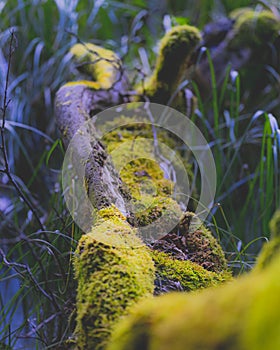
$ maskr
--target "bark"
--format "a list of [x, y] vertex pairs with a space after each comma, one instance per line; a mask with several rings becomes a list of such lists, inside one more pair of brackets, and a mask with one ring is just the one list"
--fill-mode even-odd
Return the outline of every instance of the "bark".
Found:
[[[85, 173], [88, 195], [91, 202], [96, 209], [100, 209], [115, 203], [117, 208], [126, 214], [126, 209], [125, 200], [129, 199], [129, 195], [124, 186], [104, 148], [103, 144], [98, 140], [96, 131], [93, 123], [88, 124], [92, 116], [104, 109], [121, 103], [121, 95], [115, 90], [93, 90], [84, 85], [65, 85], [56, 93], [55, 112], [58, 127], [61, 133], [65, 149], [68, 147], [71, 140], [78, 130], [82, 131], [90, 135], [90, 141], [87, 137], [79, 143], [79, 147], [75, 147], [75, 154], [76, 160], [82, 166], [86, 161]], [[92, 150], [88, 153], [88, 147]]]

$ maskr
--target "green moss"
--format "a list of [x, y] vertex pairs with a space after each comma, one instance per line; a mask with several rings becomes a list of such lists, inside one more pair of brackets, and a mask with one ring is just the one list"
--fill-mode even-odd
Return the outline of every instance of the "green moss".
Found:
[[124, 320], [115, 331], [111, 343], [106, 350], [167, 350], [171, 349], [178, 350], [195, 350], [199, 349], [216, 350], [252, 349], [256, 350], [267, 349], [272, 350], [280, 348], [280, 321], [279, 316], [280, 300], [279, 296], [280, 290], [279, 276], [280, 270], [280, 261], [279, 256], [269, 268], [257, 274], [252, 274], [220, 287], [189, 294], [181, 293], [172, 293], [145, 302], [135, 308], [129, 317]]
[[[126, 317], [115, 329], [107, 350], [167, 350], [171, 348], [175, 350], [194, 350], [201, 349], [214, 350], [221, 349], [225, 350], [246, 349], [260, 350], [265, 349], [273, 350], [280, 348], [280, 320], [279, 316], [280, 302], [280, 284], [279, 280], [280, 268], [280, 249], [270, 252], [269, 258], [265, 263], [265, 267], [254, 269], [255, 271], [216, 288], [211, 288], [194, 293], [172, 293], [145, 301], [131, 310], [130, 316]], [[280, 232], [279, 228], [280, 216], [280, 211], [276, 211], [271, 223], [272, 239], [271, 243], [279, 239]], [[156, 269], [161, 258], [160, 255], [155, 261]], [[183, 267], [182, 274], [186, 273]], [[172, 270], [169, 275], [174, 274]]]
[[[111, 206], [100, 210], [97, 215], [97, 223], [89, 234], [83, 235], [79, 242], [74, 262], [76, 277], [78, 281], [77, 304], [77, 324], [76, 328], [77, 346], [81, 349], [103, 349], [113, 328], [122, 317], [130, 312], [130, 308], [141, 299], [151, 297], [154, 289], [154, 282], [159, 293], [168, 291], [173, 282], [180, 290], [191, 291], [217, 285], [225, 281], [230, 280], [231, 276], [227, 269], [221, 271], [220, 266], [217, 272], [209, 271], [198, 264], [188, 260], [179, 260], [166, 253], [147, 248], [137, 236], [137, 232], [126, 222], [126, 218], [115, 207]], [[204, 240], [200, 250], [206, 249]], [[210, 234], [207, 230], [207, 240]], [[162, 286], [166, 287], [165, 291]]]
[[278, 209], [273, 216], [271, 220], [269, 225], [270, 227], [271, 234], [271, 238], [279, 238], [280, 236], [280, 209]]
[[265, 243], [258, 258], [257, 259], [256, 264], [254, 268], [254, 270], [258, 271], [259, 270], [268, 267], [275, 257], [276, 256], [280, 253], [280, 237], [277, 237]]
[[75, 82], [71, 82], [66, 85], [81, 84], [87, 85], [91, 88], [96, 89], [109, 89], [116, 82], [120, 75], [121, 61], [113, 51], [104, 48], [90, 43], [86, 43], [84, 44], [75, 44], [70, 50], [70, 52], [73, 56], [74, 61], [81, 72], [84, 73], [94, 80], [94, 82], [87, 80], [82, 80]]
[[196, 263], [189, 260], [180, 260], [173, 258], [171, 254], [167, 254], [156, 250], [152, 250], [152, 255], [156, 270], [156, 285], [155, 294], [161, 294], [170, 291], [170, 286], [176, 290], [187, 291], [192, 291], [212, 286], [216, 286], [231, 279], [231, 273], [226, 269], [222, 272], [217, 272], [209, 271]]
[[156, 269], [156, 285], [155, 294], [161, 294], [167, 291], [172, 290], [191, 291], [217, 285], [232, 278], [227, 265], [225, 257], [220, 245], [212, 235], [210, 231], [200, 224], [194, 228], [190, 228], [190, 218], [195, 219], [194, 213], [186, 212], [182, 216], [178, 225], [168, 234], [150, 245], [153, 250], [152, 254]]
[[201, 39], [201, 37], [198, 29], [194, 27], [186, 25], [178, 26], [173, 28], [164, 36], [160, 42], [159, 51], [154, 71], [152, 75], [144, 84], [144, 91], [141, 85], [138, 92], [147, 96], [152, 102], [163, 103], [167, 103], [170, 98], [177, 88], [185, 75], [185, 71], [190, 63], [191, 55]]
[[77, 324], [75, 332], [77, 337], [77, 348], [82, 349], [103, 349], [113, 326], [123, 315], [128, 313], [129, 308], [141, 299], [152, 296], [154, 285], [154, 266], [149, 252], [116, 208], [112, 207], [100, 211], [98, 221], [90, 233], [83, 235], [79, 242], [74, 261], [76, 276], [78, 281], [77, 302]]
[[84, 85], [90, 88], [90, 89], [97, 90], [101, 89], [101, 87], [100, 83], [94, 81], [84, 80], [77, 80], [79, 81], [74, 81], [68, 82], [63, 86], [69, 86]]
[[231, 49], [243, 47], [241, 46], [249, 47], [253, 49], [259, 49], [263, 47], [268, 43], [272, 43], [279, 35], [280, 26], [280, 22], [278, 18], [271, 12], [266, 10], [259, 12], [249, 9], [241, 11], [234, 15], [236, 20], [234, 27], [235, 34], [229, 45]]
[[265, 268], [270, 265], [271, 261], [277, 256], [280, 255], [280, 210], [277, 210], [274, 215], [270, 222], [271, 240], [266, 243], [265, 243], [257, 260], [256, 265], [254, 269], [257, 271], [261, 269]]
[[[154, 136], [153, 129], [152, 130], [151, 120], [149, 120], [145, 117], [141, 115], [136, 115], [139, 102], [134, 103], [130, 103], [127, 107], [127, 116], [126, 114], [116, 117], [111, 121], [107, 121], [105, 125], [101, 124], [100, 128], [103, 133], [106, 130], [113, 130], [104, 134], [103, 140], [106, 144], [110, 152], [121, 144], [130, 140], [134, 140], [138, 138], [143, 138], [149, 140], [153, 140]], [[173, 149], [180, 144], [180, 140], [173, 134], [167, 130], [159, 127], [156, 128], [157, 134], [157, 138], [159, 142], [163, 142], [169, 147]], [[154, 146], [152, 144], [153, 148], [149, 147], [148, 152], [153, 152]], [[135, 110], [135, 114], [131, 116], [131, 109]], [[140, 151], [147, 153], [145, 149]], [[133, 150], [136, 151], [135, 147]], [[141, 104], [140, 108], [143, 106]]]
[[229, 18], [233, 20], [234, 21], [235, 21], [241, 16], [245, 14], [249, 11], [249, 12], [253, 11], [252, 8], [248, 7], [240, 7], [235, 9], [229, 13]]
[[185, 248], [190, 256], [190, 260], [200, 265], [206, 269], [210, 271], [219, 272], [227, 271], [228, 268], [224, 253], [220, 245], [209, 230], [203, 225], [197, 216], [190, 212], [185, 212], [181, 218], [177, 226], [174, 230], [175, 233], [179, 233], [180, 236], [184, 238]]
[[[170, 222], [175, 222], [176, 224], [182, 214], [180, 207], [177, 202], [172, 199], [173, 198], [159, 196], [155, 197], [147, 196], [143, 196], [140, 201], [134, 203], [135, 212], [133, 217], [132, 222], [136, 227], [142, 227], [154, 223], [158, 219], [163, 217], [163, 220], [160, 221], [158, 231], [166, 232], [170, 231], [167, 228]], [[157, 231], [156, 223], [153, 227], [154, 230]]]
[[[144, 125], [141, 129], [141, 122], [138, 126], [129, 124], [129, 119], [126, 128], [118, 128], [105, 136], [104, 141], [108, 148], [108, 152], [110, 153], [115, 167], [119, 172], [121, 179], [126, 185], [132, 197], [130, 204], [131, 210], [134, 214], [130, 218], [130, 222], [137, 227], [147, 225], [163, 215], [168, 210], [171, 214], [175, 212], [180, 213], [179, 205], [168, 197], [173, 193], [174, 186], [173, 182], [164, 177], [164, 173], [155, 157], [154, 150], [154, 141], [152, 138], [152, 131], [150, 125]], [[137, 126], [140, 131], [140, 135], [138, 135]], [[178, 218], [181, 215], [177, 214]]]
[[126, 220], [125, 216], [117, 209], [115, 205], [110, 205], [112, 206], [100, 209], [97, 215], [99, 221], [103, 222], [107, 220], [109, 220], [119, 225], [124, 225], [124, 224]]
[[[164, 178], [164, 172], [154, 158], [154, 146], [151, 126], [144, 123], [131, 123], [126, 119], [127, 125], [116, 129], [113, 124], [116, 120], [110, 125], [115, 130], [105, 135], [104, 140], [116, 168], [120, 173], [121, 178], [128, 187], [132, 196], [133, 213], [129, 218], [125, 217], [113, 206], [99, 210], [96, 214], [97, 221], [91, 232], [80, 239], [74, 264], [78, 283], [77, 306], [77, 346], [82, 349], [103, 349], [114, 326], [123, 315], [129, 313], [130, 307], [141, 299], [151, 297], [155, 285], [160, 283], [170, 287], [172, 283], [179, 285], [181, 289], [190, 291], [216, 285], [230, 278], [226, 268], [221, 268], [220, 261], [216, 256], [221, 250], [209, 231], [203, 228], [191, 234], [185, 223], [184, 216], [177, 202], [171, 198], [173, 187], [172, 181]], [[174, 230], [185, 240], [189, 240], [187, 249], [189, 255], [187, 260], [183, 261], [158, 250], [153, 250], [145, 246], [137, 235], [144, 236], [144, 230], [147, 225], [152, 225], [155, 235], [159, 232], [170, 232], [170, 222], [179, 223]], [[166, 133], [160, 131], [157, 138], [174, 145], [174, 138], [169, 140]], [[157, 228], [157, 219], [161, 219], [159, 224]], [[161, 287], [160, 294], [165, 290]], [[137, 231], [131, 227], [138, 227]], [[213, 267], [216, 262], [217, 266]]]
[[[137, 200], [145, 194], [149, 194], [153, 197], [158, 196], [169, 196], [173, 193], [174, 187], [174, 183], [165, 177], [163, 171], [160, 166], [160, 160], [155, 153], [155, 141], [152, 127], [149, 121], [142, 117], [136, 116], [131, 117], [121, 116], [101, 126], [101, 131], [108, 130], [113, 130], [105, 133], [102, 140], [105, 144], [109, 153], [111, 154], [116, 169], [119, 170], [121, 178], [126, 184], [131, 192], [132, 197]], [[178, 151], [175, 156], [173, 153], [183, 142], [162, 128], [157, 128], [157, 145], [159, 153], [167, 158], [172, 151], [172, 160], [174, 168], [182, 170], [184, 168], [190, 183], [193, 178], [192, 170], [187, 157], [182, 158]]]
[[[156, 161], [148, 158], [145, 158], [139, 155], [139, 157], [132, 160], [125, 164], [120, 173], [122, 180], [126, 183], [130, 190], [131, 194], [134, 198], [138, 199], [145, 193], [151, 195], [158, 196], [164, 194], [171, 194], [173, 186], [172, 182], [164, 179], [164, 175], [162, 170]], [[138, 138], [137, 145], [141, 150], [141, 146], [149, 146], [148, 142], [144, 139], [140, 140]], [[131, 147], [132, 143], [130, 143], [125, 146]], [[126, 156], [122, 154], [122, 159]]]

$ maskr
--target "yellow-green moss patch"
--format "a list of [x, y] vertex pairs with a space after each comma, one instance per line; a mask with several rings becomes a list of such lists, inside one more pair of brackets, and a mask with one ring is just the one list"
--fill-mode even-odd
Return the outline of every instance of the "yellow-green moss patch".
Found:
[[272, 350], [280, 348], [280, 321], [279, 317], [280, 301], [279, 295], [280, 291], [279, 275], [280, 271], [280, 257], [267, 269], [257, 274], [251, 274], [229, 284], [216, 288], [189, 294], [181, 293], [171, 293], [148, 301], [137, 306], [130, 316], [122, 322], [114, 333], [112, 340], [107, 350], [170, 350], [194, 350], [201, 349], [214, 350], [221, 349], [225, 350], [246, 349], [262, 350], [267, 349]]
[[271, 238], [276, 238], [280, 237], [280, 209], [278, 209], [274, 214], [269, 224], [270, 229], [271, 233]]
[[[85, 84], [94, 89], [110, 89], [120, 76], [121, 66], [121, 62], [117, 55], [112, 51], [91, 43], [85, 43], [83, 44], [76, 44], [70, 49], [70, 53], [71, 53], [76, 64], [80, 71], [88, 75], [94, 82], [83, 80], [83, 84]], [[78, 84], [82, 84], [79, 80]]]
[[135, 210], [132, 222], [137, 227], [142, 227], [150, 224], [155, 223], [154, 230], [157, 231], [156, 220], [162, 218], [159, 224], [158, 230], [160, 230], [164, 233], [169, 231], [167, 228], [169, 223], [175, 222], [175, 226], [179, 219], [182, 213], [179, 204], [171, 198], [158, 196], [155, 198], [151, 198], [150, 196], [146, 196], [139, 201], [134, 204]]
[[[115, 329], [107, 350], [170, 350], [194, 350], [201, 349], [214, 350], [221, 349], [225, 350], [246, 349], [261, 350], [265, 349], [272, 350], [280, 348], [280, 320], [279, 316], [280, 302], [280, 284], [279, 280], [280, 268], [280, 251], [272, 249], [269, 254], [269, 259], [252, 273], [248, 274], [222, 286], [193, 293], [172, 293], [145, 301], [132, 309], [130, 315], [121, 322]], [[277, 211], [271, 222], [272, 239], [271, 243], [279, 238], [280, 232], [279, 228], [280, 212]], [[154, 258], [156, 266], [158, 261]]]
[[270, 222], [271, 240], [266, 243], [265, 243], [257, 260], [254, 270], [259, 271], [257, 270], [265, 268], [270, 265], [271, 261], [280, 254], [280, 210], [277, 210], [274, 215]]
[[222, 272], [218, 272], [218, 273], [207, 270], [201, 266], [189, 260], [179, 260], [172, 257], [172, 253], [170, 254], [164, 253], [156, 250], [152, 250], [152, 255], [156, 270], [155, 294], [162, 294], [165, 292], [169, 292], [173, 290], [188, 291], [192, 291], [212, 286], [216, 286], [231, 279], [231, 273], [226, 269]]
[[[156, 140], [155, 140], [151, 122], [144, 118], [140, 118], [139, 116], [129, 117], [123, 115], [109, 122], [106, 122], [105, 126], [101, 124], [102, 131], [107, 130], [104, 134], [102, 141], [104, 142], [116, 168], [118, 170], [123, 181], [128, 187], [133, 198], [137, 199], [144, 194], [149, 194], [154, 197], [157, 196], [170, 196], [173, 192], [174, 188], [174, 184], [171, 180], [166, 178], [163, 170], [160, 166], [161, 159], [159, 154], [168, 160], [172, 152], [172, 166], [186, 173], [190, 183], [193, 178], [191, 167], [186, 156], [183, 160], [178, 150], [176, 153], [176, 148], [182, 144], [182, 140], [176, 138], [176, 136], [161, 128], [157, 128], [156, 133]], [[154, 145], [157, 144], [157, 149]]]
[[[82, 349], [103, 349], [111, 332], [112, 327], [123, 315], [128, 313], [129, 308], [141, 299], [152, 296], [154, 285], [154, 265], [148, 250], [130, 227], [123, 219], [122, 214], [117, 212], [117, 208], [109, 208], [100, 212], [100, 218], [90, 233], [83, 235], [79, 242], [74, 262], [76, 277], [78, 281], [77, 302], [77, 324], [75, 332], [77, 336], [77, 348]], [[112, 210], [117, 214], [113, 217]]]
[[263, 11], [256, 11], [249, 9], [234, 14], [236, 21], [234, 27], [235, 34], [230, 44], [230, 48], [239, 48], [243, 46], [252, 48], [253, 49], [257, 49], [266, 45], [268, 42], [271, 43], [279, 36], [280, 24], [279, 20], [272, 12], [267, 10]]
[[86, 80], [77, 80], [79, 81], [74, 81], [68, 82], [63, 86], [70, 86], [83, 85], [89, 87], [90, 89], [97, 90], [101, 89], [101, 86], [99, 82], [92, 81]]
[[141, 85], [138, 89], [139, 93], [147, 96], [152, 102], [163, 103], [167, 103], [170, 98], [180, 83], [190, 62], [191, 55], [201, 39], [200, 33], [197, 28], [187, 25], [183, 25], [181, 26], [177, 26], [173, 28], [164, 36], [160, 42], [159, 51], [154, 71], [151, 77], [144, 83], [144, 87]]

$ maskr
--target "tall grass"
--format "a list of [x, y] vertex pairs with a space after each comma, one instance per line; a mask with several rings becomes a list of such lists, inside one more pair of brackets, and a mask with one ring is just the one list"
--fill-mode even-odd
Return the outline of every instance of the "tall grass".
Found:
[[[244, 263], [248, 267], [252, 266], [255, 258], [263, 242], [270, 237], [269, 222], [274, 212], [279, 206], [279, 187], [280, 171], [279, 167], [280, 147], [280, 130], [276, 117], [270, 113], [257, 109], [259, 105], [246, 111], [246, 106], [240, 104], [241, 97], [240, 78], [238, 72], [229, 70], [225, 76], [224, 80], [219, 89], [217, 87], [214, 67], [209, 52], [207, 51], [212, 83], [212, 95], [207, 108], [201, 98], [197, 86], [193, 84], [198, 97], [199, 112], [194, 117], [199, 123], [206, 139], [210, 142], [215, 161], [217, 173], [217, 181], [216, 204], [213, 209], [210, 221], [225, 247], [233, 257], [232, 265], [238, 265], [242, 270]], [[213, 127], [209, 122], [209, 117], [213, 119]]]
[[[59, 176], [64, 152], [55, 124], [53, 107], [55, 92], [66, 81], [76, 76], [67, 53], [69, 47], [79, 39], [99, 43], [117, 51], [123, 57], [131, 77], [147, 72], [154, 62], [156, 41], [164, 32], [163, 15], [167, 13], [173, 16], [189, 16], [188, 22], [201, 26], [219, 14], [226, 14], [234, 7], [248, 5], [249, 1], [184, 1], [168, 2], [165, 7], [161, 1], [132, 1], [48, 0], [9, 0], [0, 2], [1, 21], [0, 26], [0, 90], [2, 95], [7, 65], [7, 50], [11, 29], [16, 33], [17, 45], [14, 53], [8, 94], [11, 100], [5, 125], [6, 143], [11, 170], [14, 178], [37, 211], [45, 227], [45, 231], [40, 231], [31, 212], [17, 195], [4, 173], [0, 175], [0, 349], [33, 348], [68, 348], [62, 342], [72, 334], [75, 314], [74, 300], [76, 287], [74, 282], [71, 260], [79, 237], [81, 233], [67, 213], [63, 202]], [[260, 245], [259, 240], [269, 236], [268, 223], [273, 212], [279, 204], [279, 128], [275, 117], [268, 112], [257, 109], [245, 110], [240, 103], [241, 99], [240, 80], [238, 73], [228, 71], [221, 88], [217, 89], [215, 73], [212, 68], [213, 98], [207, 106], [197, 92], [199, 111], [195, 117], [205, 137], [209, 141], [216, 161], [218, 189], [216, 203], [209, 218], [209, 224], [220, 238], [238, 272], [251, 266]], [[214, 117], [214, 124], [209, 123], [209, 110]], [[274, 96], [267, 105], [278, 105]], [[212, 59], [207, 52], [210, 65]]]

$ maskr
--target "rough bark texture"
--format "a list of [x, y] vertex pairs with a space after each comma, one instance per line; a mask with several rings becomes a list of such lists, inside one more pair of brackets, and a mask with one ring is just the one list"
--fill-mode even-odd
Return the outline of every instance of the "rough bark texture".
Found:
[[62, 86], [56, 94], [55, 109], [55, 113], [58, 127], [62, 135], [64, 146], [67, 147], [71, 139], [79, 128], [94, 115], [105, 109], [128, 101], [125, 100], [122, 94], [122, 89], [113, 88], [109, 90], [94, 90], [83, 84], [67, 85]]
[[92, 150], [88, 157], [83, 146], [75, 150], [77, 156], [82, 160], [86, 161], [85, 175], [87, 184], [89, 199], [97, 210], [113, 204], [124, 213], [125, 211], [125, 203], [124, 198], [128, 199], [129, 195], [125, 189], [111, 162], [106, 153], [103, 145], [96, 137], [97, 134], [93, 123], [87, 124], [91, 117], [102, 110], [115, 104], [119, 104], [121, 100], [120, 96], [114, 89], [106, 91], [104, 90], [96, 91], [91, 89], [84, 85], [65, 85], [58, 91], [56, 96], [55, 111], [57, 123], [60, 131], [65, 148], [67, 148], [71, 140], [78, 130], [83, 130], [85, 126], [90, 136], [90, 142], [92, 145]]

